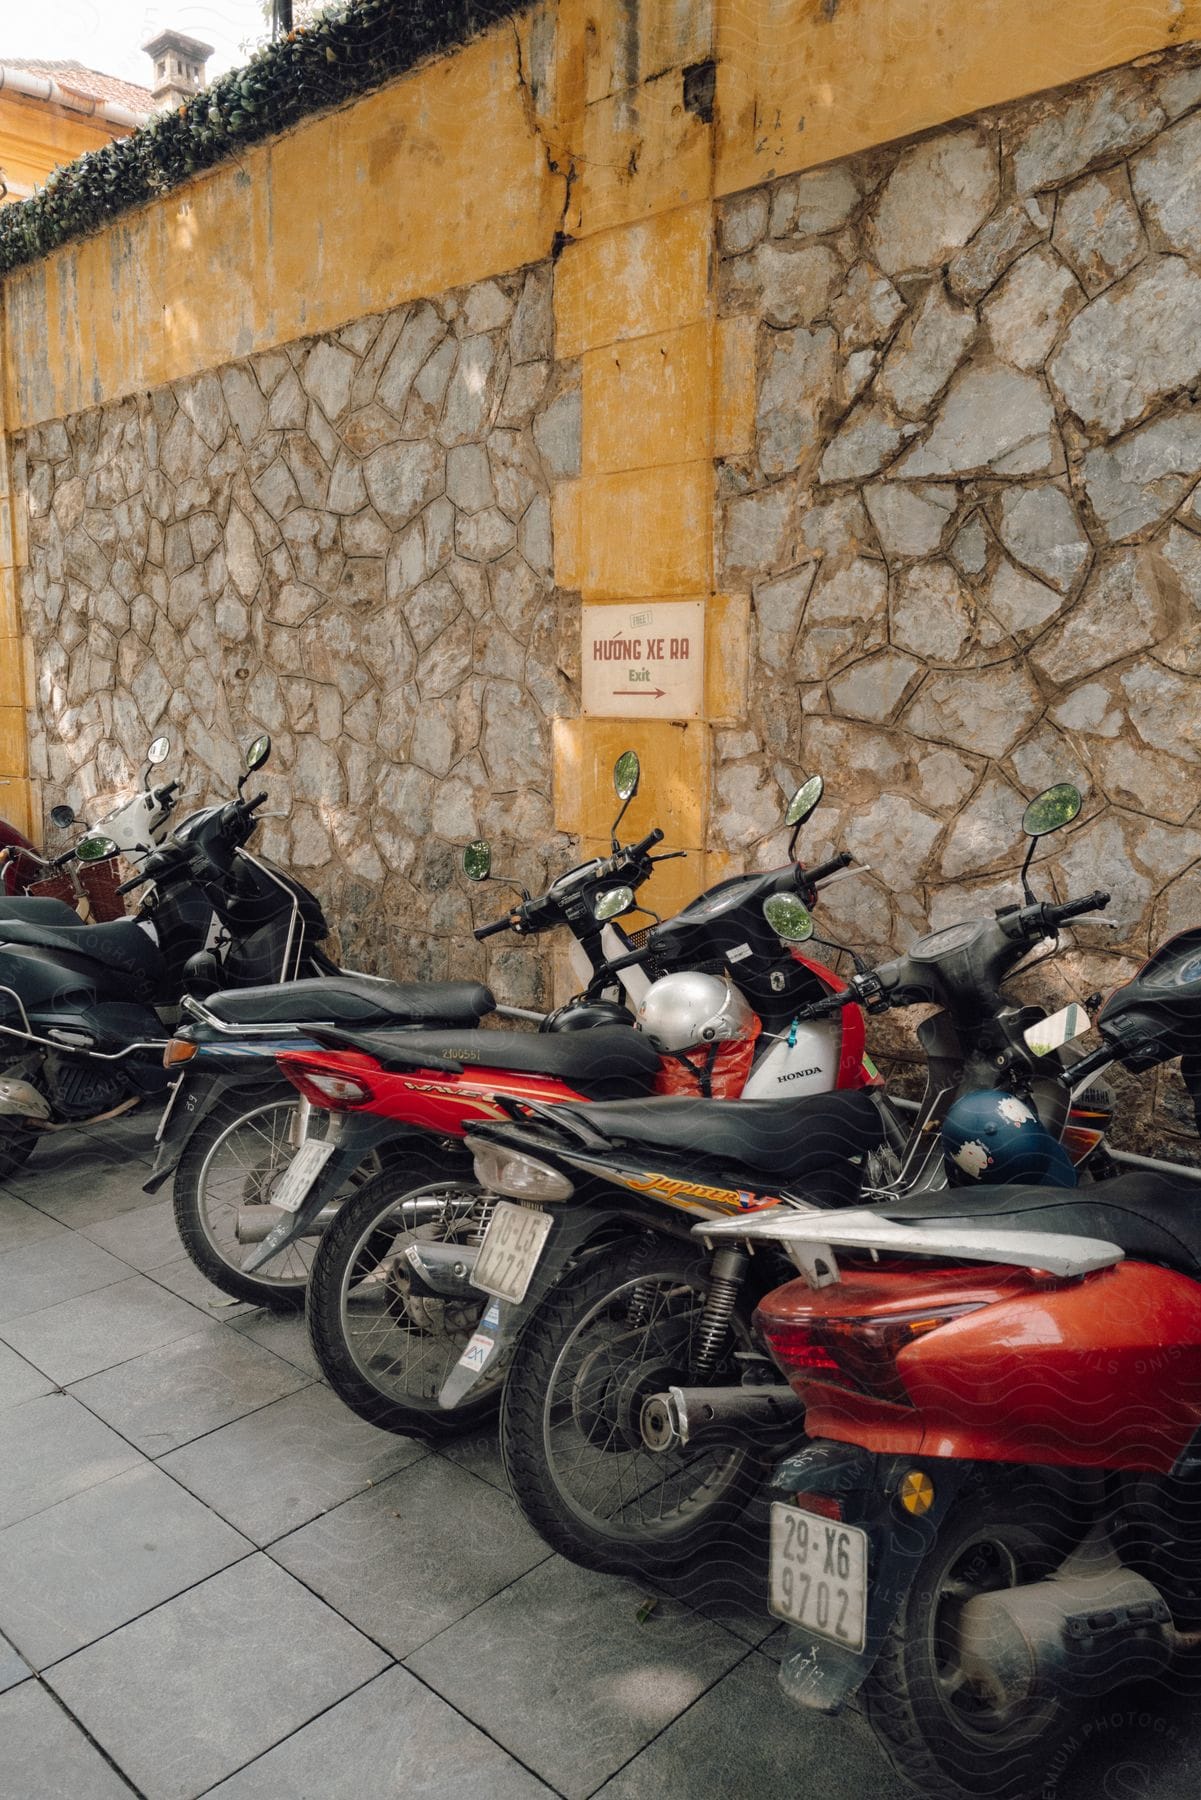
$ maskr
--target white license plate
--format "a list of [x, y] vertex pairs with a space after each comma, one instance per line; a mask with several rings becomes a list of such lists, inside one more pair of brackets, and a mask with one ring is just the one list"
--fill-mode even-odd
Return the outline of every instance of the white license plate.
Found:
[[770, 1612], [855, 1651], [864, 1649], [867, 1599], [867, 1532], [805, 1511], [790, 1504], [776, 1502], [771, 1508]]
[[271, 1204], [293, 1214], [298, 1210], [336, 1146], [333, 1142], [307, 1140], [300, 1147], [279, 1183], [267, 1196]]
[[497, 1201], [470, 1278], [474, 1285], [501, 1299], [515, 1303], [523, 1301], [553, 1222], [551, 1214]]

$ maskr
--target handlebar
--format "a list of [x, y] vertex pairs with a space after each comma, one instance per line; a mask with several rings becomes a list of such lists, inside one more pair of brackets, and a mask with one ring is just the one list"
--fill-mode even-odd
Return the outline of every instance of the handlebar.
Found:
[[844, 851], [835, 855], [823, 863], [800, 870], [801, 876], [807, 885], [814, 886], [823, 880], [849, 866], [853, 863], [854, 857], [852, 853]]
[[1053, 926], [1090, 912], [1102, 910], [1108, 906], [1111, 897], [1109, 893], [1103, 890], [1098, 889], [1081, 898], [1059, 905], [1049, 904], [1043, 906], [1042, 910], [1046, 924]]
[[643, 857], [658, 843], [663, 839], [664, 833], [661, 829], [655, 828], [642, 840], [637, 844], [628, 847], [626, 854], [631, 860]]
[[487, 925], [475, 929], [474, 936], [477, 940], [482, 940], [511, 928], [511, 918], [507, 916]]

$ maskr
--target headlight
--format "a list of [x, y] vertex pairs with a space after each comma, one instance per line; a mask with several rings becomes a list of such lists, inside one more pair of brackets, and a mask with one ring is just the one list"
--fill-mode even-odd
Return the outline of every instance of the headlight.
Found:
[[535, 1159], [480, 1138], [468, 1135], [465, 1143], [473, 1152], [476, 1179], [490, 1191], [521, 1200], [547, 1201], [568, 1199], [574, 1192], [572, 1181], [559, 1170]]

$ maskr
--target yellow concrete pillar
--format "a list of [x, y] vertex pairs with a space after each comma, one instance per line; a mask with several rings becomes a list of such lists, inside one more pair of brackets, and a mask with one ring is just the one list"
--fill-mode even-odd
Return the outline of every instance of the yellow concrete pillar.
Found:
[[[15, 501], [15, 480], [11, 442], [4, 429], [3, 402], [0, 398], [0, 815], [26, 833], [32, 834], [34, 809], [29, 774], [26, 710], [26, 674], [27, 652], [22, 634], [17, 593], [17, 572], [24, 560], [24, 510]], [[3, 313], [0, 309], [0, 370], [4, 359]]]

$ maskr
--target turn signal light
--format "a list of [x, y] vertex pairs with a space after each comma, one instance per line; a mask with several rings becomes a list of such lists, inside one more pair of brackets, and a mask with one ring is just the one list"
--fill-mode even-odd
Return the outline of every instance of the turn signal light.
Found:
[[168, 1041], [163, 1052], [163, 1064], [166, 1069], [189, 1061], [198, 1054], [198, 1046], [188, 1039], [175, 1037]]

